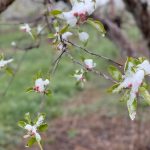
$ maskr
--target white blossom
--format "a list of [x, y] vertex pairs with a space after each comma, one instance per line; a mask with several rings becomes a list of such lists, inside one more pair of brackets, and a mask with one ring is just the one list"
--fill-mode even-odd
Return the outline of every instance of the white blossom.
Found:
[[73, 35], [71, 32], [66, 32], [62, 34], [62, 39], [67, 40], [68, 40], [69, 37]]
[[34, 90], [41, 93], [45, 92], [46, 88], [46, 87], [50, 82], [48, 79], [44, 80], [41, 78], [40, 78], [35, 81], [35, 85]]
[[[142, 63], [136, 66], [131, 62], [128, 62], [128, 67], [126, 71], [125, 70], [125, 75], [123, 76], [124, 80], [122, 82], [113, 92], [118, 92], [123, 88], [128, 88], [132, 89], [130, 91], [129, 98], [127, 102], [127, 106], [129, 111], [129, 115], [132, 120], [134, 120], [136, 113], [135, 109], [133, 105], [133, 104], [136, 99], [139, 89], [139, 88], [141, 85], [144, 79], [145, 75], [149, 75], [150, 73], [150, 65], [149, 61], [145, 60]], [[133, 68], [134, 66], [134, 70]]]
[[63, 12], [61, 16], [60, 14], [60, 18], [64, 19], [65, 21], [66, 19], [67, 24], [68, 24], [73, 27], [74, 26], [75, 26], [77, 22], [77, 18], [74, 16], [74, 12], [70, 11], [71, 12]]
[[81, 74], [74, 74], [74, 78], [75, 77], [77, 81], [83, 81], [84, 79], [82, 72]]
[[145, 75], [149, 75], [150, 73], [150, 64], [148, 60], [144, 60], [143, 63], [142, 63], [136, 67], [138, 67], [138, 69], [143, 69], [145, 71]]
[[43, 115], [41, 115], [38, 119], [35, 125], [37, 127], [41, 125], [43, 123], [44, 119]]
[[5, 60], [1, 59], [0, 62], [0, 68], [4, 67], [5, 66], [13, 61], [13, 59]]
[[29, 25], [30, 24], [25, 24], [20, 26], [20, 30], [23, 30], [21, 31], [28, 33], [32, 38], [33, 36], [33, 35], [31, 31], [31, 29]]
[[75, 74], [73, 76], [76, 80], [76, 81], [81, 83], [81, 87], [85, 86], [84, 85], [84, 82], [86, 82], [86, 80], [84, 76], [84, 72], [82, 68], [81, 70], [76, 70]]
[[12, 41], [11, 44], [11, 46], [16, 47], [16, 45], [17, 45], [15, 41]]
[[41, 141], [41, 137], [39, 133], [37, 131], [37, 126], [34, 126], [33, 124], [33, 126], [29, 124], [28, 123], [25, 127], [25, 128], [28, 132], [27, 135], [24, 136], [24, 138], [32, 137], [32, 136], [36, 138], [37, 141]]
[[80, 31], [79, 36], [80, 41], [85, 42], [89, 39], [89, 34], [86, 32], [81, 32]]
[[87, 19], [87, 16], [91, 15], [94, 11], [96, 7], [96, 3], [92, 0], [86, 0], [80, 1], [76, 0], [72, 0], [71, 2], [72, 6], [72, 9], [68, 12], [64, 12], [60, 15], [58, 16], [61, 18], [65, 20], [66, 20], [66, 21], [70, 26], [74, 26], [78, 23], [83, 22]]
[[95, 67], [96, 67], [96, 63], [94, 63], [92, 59], [86, 59], [85, 58], [84, 63], [87, 69], [91, 70], [92, 69]]
[[79, 69], [81, 70], [76, 70], [74, 76], [75, 77], [77, 81], [81, 81], [85, 82], [85, 79], [83, 73], [84, 75], [84, 73], [83, 69]]

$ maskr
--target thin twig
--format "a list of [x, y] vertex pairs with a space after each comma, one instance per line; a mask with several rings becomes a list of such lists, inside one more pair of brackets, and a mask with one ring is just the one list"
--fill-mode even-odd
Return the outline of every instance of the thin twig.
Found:
[[113, 63], [114, 64], [119, 65], [117, 66], [122, 67], [123, 65], [117, 62], [116, 62], [113, 60], [104, 56], [94, 53], [85, 48], [78, 45], [70, 41], [66, 40], [64, 40], [73, 46], [79, 48], [87, 53], [92, 55], [106, 60]]
[[[118, 83], [116, 81], [112, 79], [107, 75], [101, 72], [94, 69], [93, 69], [90, 71], [96, 74], [101, 77], [106, 78], [104, 79], [109, 80], [114, 83]], [[71, 59], [73, 63], [77, 64], [83, 67], [83, 69], [87, 71], [87, 70], [84, 64], [81, 63], [77, 60], [67, 51], [66, 52], [66, 53], [70, 59]]]
[[49, 73], [54, 74], [54, 73], [56, 70], [60, 61], [62, 57], [65, 52], [65, 51], [64, 49], [61, 53], [52, 64], [52, 66], [54, 66], [52, 69], [52, 71], [49, 71]]

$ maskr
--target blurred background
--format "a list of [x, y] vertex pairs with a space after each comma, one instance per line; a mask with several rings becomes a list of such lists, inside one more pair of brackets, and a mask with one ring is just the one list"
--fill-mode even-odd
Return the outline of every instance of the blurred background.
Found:
[[[52, 5], [46, 0], [44, 2], [41, 0], [0, 0], [0, 53], [4, 53], [7, 58], [14, 58], [14, 62], [10, 65], [16, 74], [12, 77], [0, 71], [0, 150], [21, 150], [25, 149], [25, 141], [23, 138], [24, 133], [17, 125], [18, 120], [21, 120], [26, 112], [30, 112], [34, 117], [40, 110], [41, 101], [44, 101], [44, 108], [42, 111], [46, 113], [49, 126], [48, 132], [42, 134], [44, 150], [150, 150], [150, 117], [149, 119], [150, 108], [144, 102], [140, 101], [138, 103], [137, 117], [135, 121], [131, 121], [128, 115], [128, 111], [126, 107], [126, 102], [121, 102], [119, 95], [108, 94], [107, 90], [111, 83], [103, 79], [91, 74], [88, 81], [83, 88], [77, 87], [74, 79], [70, 75], [74, 70], [80, 68], [76, 65], [71, 63], [67, 57], [63, 57], [54, 75], [51, 79], [51, 88], [53, 92], [52, 96], [43, 98], [36, 93], [26, 93], [25, 90], [33, 85], [33, 78], [36, 73], [40, 71], [44, 74], [46, 74], [57, 55], [57, 52], [47, 38], [47, 29], [44, 30], [40, 37], [40, 45], [32, 40], [27, 34], [20, 32], [19, 28], [20, 24], [29, 23], [35, 32], [39, 26], [44, 26], [45, 20], [42, 16], [46, 6]], [[100, 0], [100, 5], [92, 17], [99, 19], [102, 21], [107, 31], [106, 37], [102, 37], [97, 31], [90, 26], [86, 25], [82, 25], [82, 29], [90, 34], [90, 39], [87, 48], [97, 53], [105, 56], [123, 64], [128, 56], [138, 57], [139, 56], [146, 56], [149, 60], [150, 52], [150, 0]], [[97, 64], [97, 68], [107, 74], [107, 67], [111, 64], [105, 61], [83, 53], [77, 49], [75, 56], [83, 55], [87, 58], [92, 58]], [[69, 0], [57, 0], [53, 2], [52, 9], [70, 10], [70, 5]], [[39, 148], [35, 145], [32, 149], [36, 150]]]

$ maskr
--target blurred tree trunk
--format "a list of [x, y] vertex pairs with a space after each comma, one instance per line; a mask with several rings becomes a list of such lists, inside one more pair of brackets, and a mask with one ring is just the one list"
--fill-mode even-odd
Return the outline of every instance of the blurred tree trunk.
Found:
[[135, 49], [136, 49], [133, 43], [128, 39], [127, 35], [124, 35], [126, 34], [122, 32], [121, 28], [118, 27], [117, 24], [116, 24], [111, 20], [106, 18], [104, 19], [99, 16], [95, 16], [95, 14], [93, 17], [98, 20], [102, 21], [107, 32], [106, 36], [120, 49], [123, 55], [126, 53], [127, 56], [136, 56], [136, 52]]
[[145, 1], [135, 0], [123, 0], [126, 5], [127, 8], [130, 13], [133, 14], [134, 17], [136, 22], [142, 33], [144, 37], [147, 42], [148, 47], [150, 48], [150, 12], [148, 8], [148, 2], [146, 2], [146, 0]]
[[0, 13], [1, 13], [7, 9], [9, 5], [10, 5], [16, 0], [0, 0]]

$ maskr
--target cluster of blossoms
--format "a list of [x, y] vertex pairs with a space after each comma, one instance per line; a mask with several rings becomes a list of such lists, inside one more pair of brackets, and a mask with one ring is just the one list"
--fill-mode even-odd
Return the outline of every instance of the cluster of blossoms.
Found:
[[39, 78], [35, 80], [35, 85], [33, 89], [35, 91], [41, 93], [45, 93], [46, 91], [46, 87], [49, 85], [50, 81], [48, 79], [44, 80], [41, 78]]
[[[78, 85], [78, 83], [81, 83], [82, 88], [84, 84], [85, 81], [86, 83], [86, 74], [87, 72], [82, 69], [78, 70], [76, 70], [73, 76], [76, 80]], [[91, 71], [92, 71], [92, 69], [96, 67], [96, 63], [94, 63], [92, 59], [86, 59], [85, 58], [84, 63], [86, 70]]]
[[63, 12], [60, 16], [60, 18], [64, 19], [71, 27], [72, 25], [72, 27], [77, 25], [78, 24], [82, 23], [86, 21], [88, 16], [92, 14], [95, 10], [98, 4], [98, 2], [97, 2], [98, 0], [71, 0], [72, 8], [69, 12]]
[[141, 87], [145, 86], [144, 79], [146, 75], [150, 75], [150, 65], [149, 61], [142, 58], [136, 59], [129, 58], [126, 63], [125, 68], [125, 72], [120, 81], [115, 87], [112, 92], [114, 93], [119, 92], [123, 89], [125, 89], [127, 90], [127, 94], [125, 95], [127, 100], [127, 106], [129, 111], [129, 115], [132, 120], [136, 119], [135, 118], [136, 112], [136, 100], [139, 93]]
[[27, 134], [23, 136], [25, 137], [23, 138], [29, 138], [29, 140], [27, 144], [27, 146], [32, 146], [28, 144], [34, 144], [37, 140], [38, 144], [41, 140], [41, 137], [39, 133], [40, 132], [45, 131], [47, 128], [48, 126], [45, 122], [44, 124], [45, 115], [43, 114], [39, 114], [37, 118], [36, 117], [35, 121], [32, 121], [29, 113], [26, 113], [25, 116], [25, 120], [28, 122], [20, 121], [18, 122], [18, 126], [19, 126], [24, 129], [27, 130]]
[[82, 85], [83, 87], [83, 83], [86, 82], [86, 77], [85, 79], [84, 73], [85, 73], [83, 69], [79, 69], [81, 70], [76, 70], [74, 75], [73, 76], [76, 80], [78, 84], [80, 82]]

